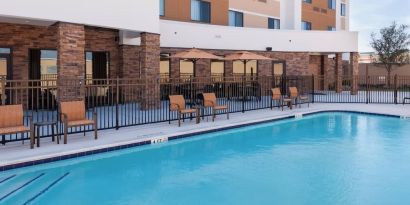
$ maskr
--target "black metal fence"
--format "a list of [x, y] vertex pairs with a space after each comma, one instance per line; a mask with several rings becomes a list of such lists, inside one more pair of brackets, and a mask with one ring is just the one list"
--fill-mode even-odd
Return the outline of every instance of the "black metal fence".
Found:
[[[403, 103], [410, 95], [410, 76], [395, 76], [389, 79], [385, 76], [346, 76], [338, 78], [319, 76], [271, 76], [259, 77], [255, 76], [229, 77], [214, 76], [206, 78], [195, 78], [191, 77], [175, 79], [171, 78], [151, 79], [113, 79], [93, 80], [89, 79], [83, 80], [76, 79], [50, 80], [0, 80], [0, 101], [2, 105], [9, 104], [23, 104], [26, 115], [32, 116], [34, 122], [51, 121], [58, 121], [58, 101], [84, 100], [87, 108], [87, 114], [91, 119], [93, 109], [98, 113], [98, 129], [110, 129], [115, 128], [176, 120], [178, 115], [169, 112], [169, 95], [183, 95], [186, 100], [187, 107], [202, 104], [202, 93], [209, 92], [215, 92], [219, 104], [229, 106], [229, 113], [271, 108], [271, 88], [280, 88], [284, 96], [288, 95], [288, 87], [297, 87], [301, 95], [308, 95], [310, 103], [381, 103], [396, 104]], [[27, 139], [27, 136], [8, 135], [1, 138], [2, 143]], [[43, 127], [40, 131], [41, 136], [46, 137], [51, 134], [50, 129]], [[69, 130], [71, 132], [89, 131], [91, 127], [82, 127]], [[204, 110], [204, 115], [211, 115], [210, 110]], [[279, 106], [277, 103], [272, 106]]]

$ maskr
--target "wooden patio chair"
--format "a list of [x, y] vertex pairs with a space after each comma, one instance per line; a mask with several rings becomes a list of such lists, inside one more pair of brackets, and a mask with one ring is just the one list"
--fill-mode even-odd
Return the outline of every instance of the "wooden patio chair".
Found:
[[208, 107], [212, 108], [212, 121], [214, 121], [216, 117], [216, 112], [222, 110], [222, 111], [226, 111], [228, 121], [229, 119], [229, 109], [228, 105], [218, 105], [217, 100], [215, 93], [204, 93], [202, 94], [203, 96], [204, 104], [203, 104], [205, 108], [209, 108]]
[[281, 108], [283, 112], [284, 109], [284, 105], [287, 105], [291, 110], [292, 108], [292, 103], [293, 99], [289, 97], [290, 98], [284, 98], [282, 95], [280, 88], [275, 88], [271, 89], [272, 94], [271, 105], [271, 109], [273, 109], [273, 103], [274, 101], [278, 102], [278, 103]]
[[[17, 105], [4, 105], [0, 106], [0, 135], [17, 134], [21, 133], [23, 139], [23, 134], [26, 133], [30, 133], [30, 148], [33, 149], [34, 147], [34, 141], [33, 126], [32, 117], [30, 116], [24, 116], [23, 106], [21, 104]], [[29, 123], [30, 123], [29, 127], [25, 126], [24, 123], [24, 119], [25, 117], [29, 118]]]
[[301, 106], [301, 102], [305, 102], [305, 103], [307, 102], [308, 103], [308, 107], [310, 106], [309, 97], [304, 95], [300, 95], [298, 91], [297, 87], [289, 87], [290, 94], [290, 98], [295, 100], [296, 106], [298, 103], [300, 108]]
[[[86, 119], [85, 102], [83, 101], [72, 101], [70, 102], [61, 102], [60, 105], [61, 118], [62, 122], [64, 125], [64, 144], [67, 144], [67, 140], [68, 128], [74, 127], [78, 127], [83, 126], [92, 125], [94, 130], [94, 138], [96, 139], [98, 138], [97, 133], [97, 114], [94, 110], [93, 115], [93, 120]], [[84, 137], [85, 135], [85, 128], [84, 130]]]
[[[178, 125], [180, 128], [181, 124], [181, 117], [184, 117], [186, 114], [190, 114], [190, 118], [192, 121], [192, 115], [194, 112], [197, 116], [198, 115], [198, 111], [199, 110], [195, 109], [186, 108], [186, 105], [184, 97], [181, 95], [170, 95], [169, 98], [170, 101], [169, 114], [170, 115], [172, 111], [176, 111], [178, 114]], [[169, 115], [169, 125], [171, 122], [171, 118]]]

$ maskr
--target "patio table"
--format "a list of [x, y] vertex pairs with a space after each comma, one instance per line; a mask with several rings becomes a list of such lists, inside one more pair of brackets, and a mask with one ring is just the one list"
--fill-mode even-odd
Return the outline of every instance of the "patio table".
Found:
[[[37, 147], [40, 147], [40, 128], [42, 127], [46, 127], [51, 126], [52, 136], [52, 140], [54, 143], [55, 139], [55, 128], [58, 134], [58, 122], [56, 121], [44, 121], [42, 122], [38, 122], [34, 123], [34, 141], [38, 140], [36, 141]], [[59, 137], [61, 136], [57, 136], [57, 144], [59, 144]]]

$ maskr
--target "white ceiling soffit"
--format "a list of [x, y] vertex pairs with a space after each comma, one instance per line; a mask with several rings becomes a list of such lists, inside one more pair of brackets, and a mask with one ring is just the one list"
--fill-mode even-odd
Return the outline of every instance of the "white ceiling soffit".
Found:
[[40, 26], [49, 26], [55, 23], [55, 21], [40, 20], [38, 19], [23, 18], [8, 16], [0, 15], [0, 23], [4, 23], [21, 24], [31, 25]]

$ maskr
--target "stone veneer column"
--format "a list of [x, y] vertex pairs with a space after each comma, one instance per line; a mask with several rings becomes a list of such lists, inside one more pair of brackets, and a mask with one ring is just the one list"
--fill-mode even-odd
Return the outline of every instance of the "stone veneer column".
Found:
[[180, 59], [176, 58], [171, 58], [170, 61], [170, 78], [174, 79], [178, 79], [180, 76]]
[[58, 97], [59, 101], [64, 101], [83, 100], [85, 95], [83, 84], [84, 84], [85, 66], [85, 30], [84, 25], [73, 24], [61, 22], [57, 24], [57, 46], [58, 54], [57, 58], [58, 72]]
[[343, 67], [342, 62], [343, 64], [342, 55], [341, 53], [336, 53], [335, 56], [335, 68], [334, 73], [335, 75], [336, 93], [341, 93], [342, 91], [342, 83], [343, 71]]
[[350, 55], [350, 74], [352, 78], [351, 93], [351, 95], [357, 95], [358, 93], [358, 89], [359, 65], [359, 53], [355, 52], [351, 52]]
[[207, 59], [201, 59], [196, 62], [196, 72], [195, 70], [196, 75], [195, 77], [205, 78], [206, 77], [211, 77], [211, 60]]
[[159, 80], [160, 74], [160, 35], [151, 33], [141, 33], [141, 50], [140, 54], [141, 64], [141, 77], [146, 80], [145, 88], [142, 92], [142, 102], [141, 100], [142, 109], [157, 108], [160, 104], [160, 84]]
[[224, 64], [224, 77], [228, 77], [228, 78], [233, 76], [233, 61], [225, 61]]
[[321, 58], [321, 63], [323, 67], [323, 80], [322, 78], [323, 82], [324, 90], [328, 90], [329, 88], [329, 62], [328, 55], [322, 55]]

